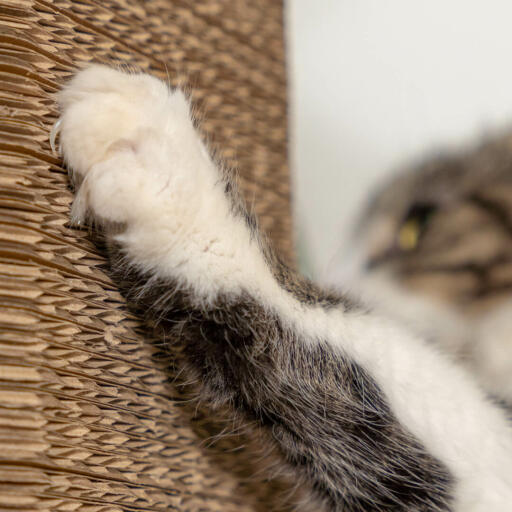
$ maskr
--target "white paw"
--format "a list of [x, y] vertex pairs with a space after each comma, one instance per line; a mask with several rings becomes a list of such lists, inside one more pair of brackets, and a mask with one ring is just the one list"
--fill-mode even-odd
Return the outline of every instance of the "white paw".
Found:
[[258, 245], [242, 217], [233, 214], [232, 204], [225, 191], [226, 185], [193, 126], [187, 101], [181, 92], [170, 91], [165, 84], [145, 74], [130, 75], [102, 66], [93, 66], [78, 73], [59, 95], [58, 100], [61, 110], [60, 143], [65, 161], [73, 176], [77, 190], [71, 213], [72, 221], [79, 223], [87, 217], [107, 226], [112, 222], [122, 224], [123, 228], [112, 233], [114, 240], [122, 246], [125, 255], [133, 263], [158, 275], [177, 277], [188, 286], [194, 286], [204, 298], [214, 298], [220, 288], [230, 290], [241, 288], [248, 283], [246, 268], [251, 269], [251, 280], [258, 281], [261, 275], [267, 275], [267, 267]]
[[[58, 95], [57, 100], [61, 110], [60, 129], [60, 145], [64, 159], [79, 189], [72, 213], [75, 221], [80, 221], [87, 212], [105, 219], [122, 222], [143, 214], [142, 207], [151, 210], [159, 191], [167, 187], [198, 160], [208, 158], [194, 130], [187, 101], [181, 91], [172, 91], [161, 81], [146, 74], [127, 74], [102, 65], [93, 65], [78, 73]], [[193, 173], [189, 173], [187, 180], [194, 179]]]

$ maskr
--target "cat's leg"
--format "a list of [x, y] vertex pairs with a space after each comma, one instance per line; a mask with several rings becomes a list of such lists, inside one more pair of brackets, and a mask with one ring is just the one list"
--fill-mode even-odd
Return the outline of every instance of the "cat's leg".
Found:
[[88, 216], [103, 228], [108, 239], [112, 270], [130, 301], [175, 335], [186, 340], [190, 368], [201, 378], [203, 397], [213, 404], [228, 404], [235, 413], [260, 424], [278, 448], [283, 459], [329, 511], [433, 511], [456, 510], [462, 512], [508, 511], [512, 502], [512, 434], [502, 413], [488, 402], [465, 374], [412, 336], [346, 299], [322, 293], [298, 278], [271, 256], [229, 178], [214, 165], [193, 127], [187, 105], [181, 93], [169, 91], [163, 83], [146, 75], [127, 75], [98, 65], [79, 73], [58, 96], [62, 112], [61, 141], [64, 157], [73, 173], [78, 188], [73, 211], [76, 221]]

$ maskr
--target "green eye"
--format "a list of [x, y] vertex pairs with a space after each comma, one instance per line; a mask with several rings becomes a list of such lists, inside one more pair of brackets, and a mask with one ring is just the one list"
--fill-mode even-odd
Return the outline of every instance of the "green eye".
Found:
[[399, 229], [397, 237], [397, 246], [403, 251], [411, 251], [417, 247], [432, 215], [435, 211], [436, 207], [431, 204], [420, 203], [412, 206], [406, 215]]

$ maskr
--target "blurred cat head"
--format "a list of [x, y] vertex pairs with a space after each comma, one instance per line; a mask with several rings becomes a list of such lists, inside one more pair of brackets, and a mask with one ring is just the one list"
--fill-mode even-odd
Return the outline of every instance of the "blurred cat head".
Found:
[[407, 289], [433, 298], [469, 315], [482, 313], [510, 297], [512, 290], [512, 136], [487, 143], [470, 153], [458, 156], [438, 156], [397, 177], [377, 192], [363, 216], [357, 231], [360, 242], [366, 247], [365, 266], [367, 272], [384, 272]]
[[[475, 149], [459, 154], [439, 155], [399, 174], [375, 193], [357, 224], [345, 258], [340, 258], [332, 280], [344, 287], [348, 286], [370, 304], [409, 325], [423, 336], [439, 341], [444, 349], [469, 360], [480, 358], [479, 352], [492, 343], [506, 346], [508, 360], [512, 360], [512, 135], [487, 141]], [[498, 334], [493, 328], [493, 340], [484, 342], [489, 332], [489, 323], [496, 325], [496, 316], [509, 323]], [[503, 371], [511, 372], [510, 366]], [[510, 394], [512, 398], [512, 376]]]

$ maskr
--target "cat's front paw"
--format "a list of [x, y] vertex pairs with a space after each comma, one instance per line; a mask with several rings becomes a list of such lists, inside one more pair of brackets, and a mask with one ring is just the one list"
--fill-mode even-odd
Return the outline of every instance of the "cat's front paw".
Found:
[[155, 122], [154, 118], [158, 110], [157, 105], [165, 102], [170, 92], [162, 82], [146, 74], [127, 74], [102, 65], [92, 65], [76, 74], [66, 87], [58, 94], [57, 99], [61, 111], [60, 130], [60, 144], [65, 162], [70, 170], [75, 173], [79, 182], [93, 165], [106, 159], [113, 144], [120, 140], [134, 140], [138, 130]]
[[169, 177], [180, 170], [180, 157], [187, 151], [187, 155], [200, 153], [192, 123], [187, 102], [181, 91], [171, 91], [165, 83], [147, 74], [129, 74], [101, 65], [92, 65], [78, 73], [58, 95], [57, 100], [61, 111], [60, 126], [60, 145], [65, 162], [78, 189], [72, 215], [75, 221], [80, 221], [87, 212], [107, 220], [123, 222], [139, 212], [144, 196], [156, 196], [155, 189], [159, 190], [169, 184]]

